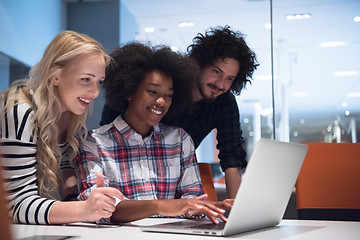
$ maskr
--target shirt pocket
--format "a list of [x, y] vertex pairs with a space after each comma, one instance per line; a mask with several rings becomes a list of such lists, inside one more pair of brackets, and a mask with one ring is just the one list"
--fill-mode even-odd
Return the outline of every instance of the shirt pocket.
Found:
[[181, 171], [180, 161], [179, 157], [175, 157], [171, 158], [167, 158], [165, 162], [164, 161], [165, 173], [167, 179], [172, 179], [173, 181], [177, 181], [180, 176], [180, 169]]

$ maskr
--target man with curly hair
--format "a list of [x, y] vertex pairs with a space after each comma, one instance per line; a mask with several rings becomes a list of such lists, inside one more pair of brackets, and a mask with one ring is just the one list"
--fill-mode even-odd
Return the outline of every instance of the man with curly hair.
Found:
[[[251, 79], [254, 71], [258, 65], [255, 54], [247, 45], [244, 39], [246, 37], [240, 32], [231, 30], [229, 26], [212, 28], [204, 34], [198, 34], [193, 40], [193, 44], [188, 47], [189, 56], [196, 61], [200, 68], [201, 72], [200, 77], [195, 80], [191, 90], [193, 105], [192, 111], [185, 111], [180, 115], [175, 117], [167, 116], [161, 122], [177, 125], [181, 127], [189, 133], [193, 140], [196, 148], [198, 147], [201, 142], [213, 129], [217, 129], [217, 146], [219, 153], [220, 164], [222, 169], [225, 173], [225, 179], [228, 198], [235, 198], [239, 186], [241, 182], [241, 170], [247, 166], [246, 153], [243, 147], [243, 141], [240, 123], [239, 109], [234, 95], [239, 95], [241, 91]], [[107, 103], [103, 110], [101, 125], [111, 121], [117, 114]]]
[[84, 147], [74, 162], [81, 182], [79, 199], [86, 200], [92, 190], [97, 188], [96, 183], [97, 175], [101, 174], [104, 179], [104, 186], [113, 187], [121, 191], [127, 200], [119, 203], [111, 218], [113, 222], [128, 222], [155, 215], [168, 216], [172, 217], [182, 215], [189, 217], [205, 214], [215, 223], [219, 223], [216, 217], [226, 221], [223, 208], [231, 209], [232, 200], [221, 202], [209, 202], [203, 194], [201, 182], [197, 166], [195, 150], [191, 137], [182, 128], [158, 123], [166, 114], [175, 115], [191, 103], [192, 97], [189, 90], [198, 69], [196, 63], [191, 59], [174, 52], [168, 47], [162, 46], [152, 47], [139, 43], [133, 42], [115, 50], [111, 55], [115, 62], [106, 69], [106, 77], [103, 85], [107, 102], [111, 108], [125, 114], [119, 114], [114, 121], [95, 130], [88, 137]]

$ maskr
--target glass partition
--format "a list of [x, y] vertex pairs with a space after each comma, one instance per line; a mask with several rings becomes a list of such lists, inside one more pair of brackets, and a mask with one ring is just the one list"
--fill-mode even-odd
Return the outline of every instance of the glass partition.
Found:
[[27, 77], [30, 67], [23, 63], [0, 52], [0, 80], [1, 78], [0, 85], [0, 91], [2, 91], [8, 87], [11, 83], [17, 80]]
[[295, 142], [359, 142], [360, 110], [360, 78], [359, 74], [360, 64], [359, 54], [360, 50], [360, 11], [360, 2], [348, 0], [340, 1], [329, 0], [309, 1], [278, 1], [273, 1], [274, 59], [275, 93], [275, 103], [277, 138], [281, 140]]
[[[198, 33], [204, 33], [208, 28], [227, 25], [246, 34], [246, 41], [256, 54], [260, 65], [255, 72], [253, 81], [237, 98], [246, 150], [249, 157], [256, 141], [260, 138], [275, 138], [282, 141], [301, 142], [359, 142], [360, 110], [360, 79], [359, 75], [360, 63], [359, 53], [360, 49], [360, 12], [360, 2], [352, 0], [307, 0], [299, 1], [277, 0], [228, 0], [224, 1], [192, 0], [175, 1], [159, 0], [154, 1], [142, 0], [121, 0], [121, 6], [126, 7], [131, 18], [138, 24], [126, 25], [126, 19], [121, 17], [120, 35], [126, 36], [126, 32], [137, 33], [135, 39], [160, 44], [170, 45], [174, 51], [185, 52], [187, 47]], [[0, 90], [4, 89], [14, 80], [25, 77], [30, 67], [0, 53]], [[204, 140], [198, 151], [199, 162], [217, 162], [215, 132]], [[273, 79], [275, 88], [271, 89]]]
[[[282, 141], [293, 142], [358, 142], [360, 119], [360, 80], [359, 75], [360, 59], [357, 54], [360, 49], [360, 23], [359, 16], [360, 2], [351, 0], [340, 1], [334, 0], [305, 1], [271, 0], [244, 0], [210, 1], [192, 1], [188, 0], [173, 2], [159, 0], [155, 1], [139, 1], [123, 0], [122, 2], [134, 16], [138, 25], [136, 40], [149, 41], [154, 44], [168, 44], [176, 51], [184, 52], [197, 33], [204, 33], [207, 28], [227, 25], [246, 34], [246, 41], [257, 55], [260, 65], [255, 72], [252, 84], [247, 86], [237, 98], [240, 111], [241, 123], [247, 153], [250, 157], [254, 145], [259, 138], [271, 138]], [[218, 162], [217, 156], [215, 132], [204, 139], [197, 151], [199, 162]], [[120, 31], [127, 31], [125, 25]], [[214, 170], [220, 174], [219, 168]]]
[[[255, 1], [241, 0], [221, 1], [221, 3], [216, 1], [164, 1], [160, 0], [154, 1], [139, 1], [123, 0], [122, 2], [134, 16], [138, 25], [138, 32], [136, 36], [136, 40], [150, 42], [153, 44], [166, 44], [171, 46], [175, 51], [186, 52], [186, 48], [192, 43], [192, 39], [199, 33], [205, 33], [206, 30], [212, 27], [229, 25], [232, 29], [240, 31], [246, 35], [246, 41], [256, 54], [260, 65], [255, 72], [252, 84], [247, 86], [237, 98], [238, 104], [240, 111], [241, 123], [247, 152], [251, 153], [254, 142], [254, 136], [270, 138], [272, 135], [272, 117], [271, 72], [270, 57], [271, 47], [270, 40], [271, 34], [269, 26], [270, 18], [270, 6], [269, 1]], [[217, 162], [217, 153], [215, 147], [215, 132], [204, 139], [197, 152], [198, 158], [200, 162]], [[121, 31], [132, 31], [125, 26]], [[210, 152], [209, 149], [215, 149]]]

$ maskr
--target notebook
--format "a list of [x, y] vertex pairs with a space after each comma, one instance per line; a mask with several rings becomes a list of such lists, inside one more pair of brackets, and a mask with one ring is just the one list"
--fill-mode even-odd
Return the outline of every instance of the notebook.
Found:
[[226, 236], [269, 227], [275, 226], [279, 224], [283, 216], [308, 149], [307, 145], [283, 142], [267, 139], [260, 139], [256, 144], [250, 159], [237, 194], [232, 208], [229, 214], [227, 222], [216, 225], [211, 223], [210, 220], [186, 220], [142, 227], [142, 231], [162, 232], [205, 235], [222, 236]]

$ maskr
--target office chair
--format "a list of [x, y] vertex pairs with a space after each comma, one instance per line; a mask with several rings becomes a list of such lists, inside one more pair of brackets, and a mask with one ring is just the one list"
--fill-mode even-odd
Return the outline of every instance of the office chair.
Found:
[[303, 143], [309, 145], [309, 149], [296, 183], [296, 195], [298, 219], [319, 220], [359, 221], [360, 221], [360, 143]]
[[209, 163], [198, 163], [201, 179], [203, 187], [204, 193], [208, 194], [208, 199], [206, 200], [213, 201], [218, 201], [217, 195], [215, 190], [213, 178], [211, 170], [211, 167]]

